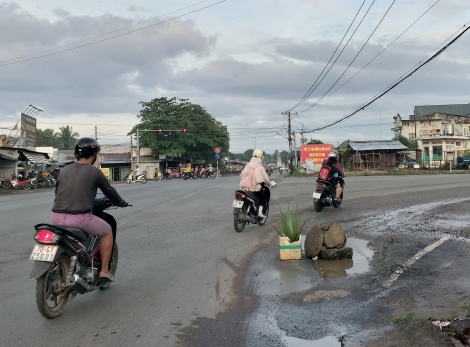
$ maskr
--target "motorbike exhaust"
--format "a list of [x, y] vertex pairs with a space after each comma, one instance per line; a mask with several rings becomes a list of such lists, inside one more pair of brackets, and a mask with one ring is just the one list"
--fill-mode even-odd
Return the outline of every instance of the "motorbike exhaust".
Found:
[[75, 290], [81, 294], [91, 291], [95, 289], [95, 287], [90, 285], [84, 280], [79, 276], [75, 274], [73, 277], [75, 278], [76, 282], [73, 287]]

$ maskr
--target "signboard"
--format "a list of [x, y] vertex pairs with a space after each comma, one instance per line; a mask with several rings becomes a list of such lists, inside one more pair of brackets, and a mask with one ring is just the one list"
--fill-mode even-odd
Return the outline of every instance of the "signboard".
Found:
[[324, 160], [328, 158], [328, 154], [333, 151], [333, 144], [305, 144], [301, 146], [301, 164], [305, 166], [307, 159], [313, 160], [313, 165], [321, 165]]
[[214, 152], [217, 154], [219, 154], [221, 150], [219, 147], [215, 147], [217, 148], [214, 148]]
[[219, 153], [215, 153], [214, 157], [217, 159], [221, 158], [220, 157], [220, 154]]
[[306, 162], [306, 174], [313, 174], [314, 172], [314, 164], [312, 159], [307, 159]]
[[108, 180], [109, 182], [110, 178], [110, 168], [100, 168], [100, 170], [101, 170]]
[[21, 113], [21, 142], [23, 146], [36, 147], [36, 118], [27, 115], [23, 113]]

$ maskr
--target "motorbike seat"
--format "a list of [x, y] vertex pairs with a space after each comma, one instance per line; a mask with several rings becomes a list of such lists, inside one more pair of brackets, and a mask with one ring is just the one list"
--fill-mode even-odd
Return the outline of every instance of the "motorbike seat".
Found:
[[89, 235], [79, 228], [71, 226], [61, 226], [63, 225], [59, 226], [61, 229], [65, 229], [68, 232], [72, 234], [78, 239], [82, 241], [84, 241], [88, 239]]

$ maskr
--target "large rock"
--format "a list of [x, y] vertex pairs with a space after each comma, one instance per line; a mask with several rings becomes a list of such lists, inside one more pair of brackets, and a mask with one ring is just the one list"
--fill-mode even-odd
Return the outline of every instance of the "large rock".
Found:
[[323, 232], [319, 226], [316, 225], [312, 227], [312, 228], [308, 233], [305, 239], [304, 247], [305, 255], [305, 256], [309, 258], [313, 258], [317, 257], [320, 251], [323, 244]]
[[328, 229], [328, 230], [324, 235], [323, 240], [323, 244], [327, 249], [340, 248], [344, 247], [346, 243], [346, 236], [338, 222], [334, 222]]
[[322, 247], [318, 256], [321, 259], [329, 260], [348, 259], [352, 259], [353, 253], [353, 251], [351, 247], [345, 247], [337, 249], [338, 248], [332, 249], [328, 249], [324, 247]]

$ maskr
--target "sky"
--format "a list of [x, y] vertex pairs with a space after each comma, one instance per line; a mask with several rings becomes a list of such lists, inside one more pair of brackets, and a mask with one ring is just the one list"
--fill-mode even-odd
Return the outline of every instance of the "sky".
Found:
[[[416, 105], [469, 103], [470, 51], [470, 32], [466, 33], [443, 53], [384, 96], [346, 121], [320, 131], [310, 132], [329, 124], [355, 111], [408, 72], [470, 23], [470, 2], [464, 0], [430, 0], [269, 0], [173, 0], [143, 1], [106, 0], [100, 1], [21, 0], [0, 3], [0, 128], [13, 128], [23, 111], [31, 104], [43, 110], [37, 117], [37, 128], [44, 129], [69, 125], [82, 136], [94, 136], [96, 126], [101, 145], [130, 144], [128, 133], [139, 120], [140, 102], [162, 97], [184, 98], [201, 105], [214, 117], [229, 128], [231, 153], [257, 147], [269, 153], [288, 148], [285, 112], [292, 109], [307, 92], [325, 67], [328, 73], [307, 99], [291, 111], [292, 125], [299, 146], [302, 128], [307, 139], [313, 138], [335, 145], [345, 140], [387, 140], [392, 138], [393, 116], [399, 113], [406, 120]], [[434, 4], [432, 9], [364, 69], [359, 71]], [[356, 19], [329, 64], [328, 63], [357, 13]]]

